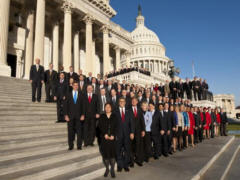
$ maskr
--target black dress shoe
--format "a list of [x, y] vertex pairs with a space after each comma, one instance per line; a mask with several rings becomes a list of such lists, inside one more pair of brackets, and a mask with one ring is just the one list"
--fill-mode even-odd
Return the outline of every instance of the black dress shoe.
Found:
[[70, 146], [68, 150], [73, 150], [73, 146], [71, 148]]
[[104, 172], [104, 177], [107, 177], [109, 173], [109, 169], [106, 169], [105, 174]]
[[158, 156], [154, 156], [155, 161], [156, 160], [160, 158]]
[[128, 165], [132, 168], [134, 167], [134, 163], [130, 163], [132, 164]]
[[122, 170], [122, 168], [118, 167], [117, 170], [117, 172], [121, 172]]
[[149, 159], [147, 159], [143, 160], [147, 163], [149, 162]]
[[79, 147], [76, 149], [81, 150], [82, 150], [82, 147]]
[[141, 167], [142, 165], [143, 167], [143, 164], [139, 162], [136, 162], [137, 165]]
[[124, 168], [125, 172], [129, 172], [130, 171], [128, 167]]
[[162, 154], [166, 157], [168, 157], [168, 154]]
[[171, 156], [173, 154], [171, 150], [169, 153]]
[[111, 170], [111, 177], [114, 178], [116, 177], [114, 170]]

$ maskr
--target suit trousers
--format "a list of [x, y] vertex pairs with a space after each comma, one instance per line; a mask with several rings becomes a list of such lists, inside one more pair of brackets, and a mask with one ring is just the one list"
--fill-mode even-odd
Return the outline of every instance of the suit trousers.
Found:
[[221, 123], [220, 126], [220, 132], [221, 136], [226, 136], [227, 135], [226, 130], [226, 123]]
[[41, 81], [33, 81], [32, 84], [32, 101], [36, 101], [36, 91], [37, 93], [37, 101], [39, 101], [40, 103], [41, 99], [41, 93], [42, 85]]
[[74, 146], [74, 142], [73, 144], [75, 137], [75, 131], [77, 134], [77, 147], [82, 147], [82, 122], [80, 121], [80, 117], [79, 119], [73, 118], [74, 119], [69, 119], [71, 120], [67, 123], [68, 131], [68, 143], [69, 147], [73, 147]]
[[194, 142], [195, 144], [199, 142], [199, 127], [198, 129], [194, 129]]
[[118, 168], [128, 168], [130, 161], [130, 155], [131, 152], [130, 148], [131, 150], [130, 143], [130, 138], [128, 137], [124, 137], [118, 138], [118, 136], [116, 142], [116, 146], [117, 162]]
[[46, 101], [50, 102], [51, 101], [52, 103], [53, 99], [54, 89], [54, 84], [52, 83], [48, 83], [46, 84], [45, 85], [46, 99]]
[[94, 117], [85, 117], [84, 126], [84, 144], [85, 146], [92, 145], [93, 145], [95, 139], [96, 133], [96, 118]]
[[168, 137], [166, 133], [164, 135], [160, 135], [160, 143], [161, 151], [160, 152], [165, 155], [167, 155], [169, 151], [168, 141]]

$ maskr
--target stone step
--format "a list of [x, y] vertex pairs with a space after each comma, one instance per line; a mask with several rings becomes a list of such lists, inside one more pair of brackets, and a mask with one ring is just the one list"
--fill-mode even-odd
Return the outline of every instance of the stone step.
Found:
[[16, 116], [30, 116], [35, 115], [33, 116], [49, 115], [57, 115], [56, 109], [55, 111], [48, 111], [42, 110], [34, 111], [26, 109], [27, 110], [20, 111], [12, 110], [4, 111], [0, 111], [0, 116], [10, 114], [12, 114]]
[[56, 142], [63, 143], [67, 142], [67, 137], [65, 136], [61, 136], [57, 138], [56, 137], [47, 139], [43, 139], [35, 141], [26, 142], [20, 143], [13, 143], [5, 144], [0, 146], [0, 151], [4, 151], [5, 149], [5, 151], [14, 149], [23, 148], [32, 147], [36, 145], [45, 145], [49, 143]]
[[67, 130], [65, 131], [54, 132], [56, 131], [45, 132], [31, 133], [20, 134], [16, 136], [17, 135], [6, 133], [8, 134], [2, 135], [0, 137], [0, 144], [2, 140], [3, 141], [13, 140], [19, 140], [31, 138], [41, 137], [54, 135], [59, 136], [67, 136]]
[[222, 176], [229, 162], [232, 157], [233, 154], [238, 146], [239, 146], [240, 140], [236, 138], [231, 144], [221, 155], [213, 164], [206, 172], [201, 178], [201, 180], [206, 180], [210, 179], [213, 180], [217, 180], [221, 179]]
[[29, 111], [33, 112], [38, 111], [53, 112], [53, 111], [55, 112], [57, 111], [57, 107], [51, 106], [46, 107], [44, 106], [40, 107], [28, 106], [23, 107], [25, 106], [1, 106], [0, 104], [0, 112], [11, 113], [14, 111]]
[[32, 103], [31, 99], [27, 100], [29, 99], [18, 99], [4, 98], [6, 99], [1, 99], [1, 104], [6, 103], [4, 102], [9, 102], [19, 104], [19, 103], [26, 104], [26, 103], [33, 104], [45, 104], [45, 98], [42, 98], [42, 102], [38, 103], [39, 102]]
[[54, 125], [50, 125], [38, 126], [38, 125], [26, 127], [22, 126], [24, 127], [8, 127], [10, 126], [6, 127], [0, 127], [1, 134], [4, 133], [10, 133], [22, 131], [32, 131], [36, 130], [40, 131], [46, 129], [56, 131], [54, 130], [60, 129], [58, 130], [63, 130], [67, 128], [67, 126], [61, 126], [53, 124]]
[[46, 170], [35, 173], [28, 175], [22, 176], [18, 178], [15, 179], [17, 180], [36, 179], [47, 179], [54, 178], [54, 177], [62, 175], [76, 171], [80, 171], [84, 168], [87, 168], [98, 163], [101, 163], [102, 160], [103, 159], [99, 156], [95, 157], [90, 159], [88, 158], [82, 160], [78, 159], [71, 161], [67, 164], [66, 162], [60, 163], [62, 164], [56, 167], [54, 164], [54, 166], [49, 168]]
[[5, 107], [5, 108], [12, 107], [12, 108], [17, 107], [17, 108], [19, 107], [24, 108], [28, 107], [41, 108], [55, 108], [57, 107], [55, 103], [35, 103], [29, 102], [24, 104], [24, 103], [8, 102], [2, 102], [1, 100], [0, 105], [0, 107], [1, 109]]
[[48, 129], [41, 129], [33, 130], [31, 129], [19, 131], [10, 131], [6, 133], [7, 132], [1, 132], [0, 130], [0, 136], [6, 136], [10, 135], [15, 136], [13, 135], [18, 136], [20, 136], [26, 134], [26, 135], [30, 134], [34, 134], [44, 132], [42, 133], [53, 132], [65, 132], [66, 128], [53, 128]]
[[233, 160], [230, 165], [230, 167], [226, 173], [224, 177], [224, 179], [229, 180], [235, 180], [239, 179], [240, 175], [239, 167], [240, 163], [240, 143], [238, 147], [236, 150], [233, 155], [234, 156], [232, 160]]
[[[65, 149], [61, 149], [53, 151], [45, 152], [40, 152], [41, 154], [31, 156], [28, 158], [24, 157], [21, 161], [18, 157], [18, 161], [12, 162], [14, 163], [9, 163], [11, 161], [8, 161], [8, 166], [0, 166], [0, 177], [1, 179], [3, 175], [7, 175], [13, 177], [11, 178], [16, 178], [12, 176], [21, 173], [23, 173], [23, 171], [28, 171], [32, 172], [35, 168], [36, 171], [37, 169], [43, 171], [43, 167], [48, 166], [49, 169], [49, 166], [53, 167], [53, 166], [63, 162], [68, 163], [65, 161], [75, 161], [81, 157], [86, 157], [91, 158], [99, 156], [98, 148], [90, 148], [84, 149], [81, 151], [74, 150], [70, 152], [70, 150], [69, 152], [65, 146]], [[6, 162], [5, 160], [5, 164], [7, 164]]]
[[0, 116], [0, 121], [3, 120], [28, 120], [34, 122], [41, 120], [48, 120], [54, 122], [57, 120], [57, 115], [51, 115], [45, 114], [34, 116], [35, 115], [27, 116], [20, 115], [8, 114], [2, 114], [4, 115]]

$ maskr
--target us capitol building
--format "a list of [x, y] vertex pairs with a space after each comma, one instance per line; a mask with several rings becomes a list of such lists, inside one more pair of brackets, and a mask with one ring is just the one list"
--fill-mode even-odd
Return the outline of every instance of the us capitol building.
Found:
[[[40, 58], [42, 65], [48, 70], [48, 63], [53, 63], [54, 69], [58, 71], [59, 66], [63, 66], [65, 71], [69, 71], [69, 66], [73, 66], [76, 73], [81, 68], [85, 73], [93, 71], [93, 75], [101, 74], [105, 74], [113, 70], [117, 70], [123, 67], [137, 66], [151, 71], [151, 78], [141, 73], [138, 78], [136, 73], [131, 73], [127, 80], [136, 78], [143, 82], [153, 83], [159, 81], [165, 82], [165, 80], [169, 78], [167, 74], [170, 65], [174, 62], [165, 55], [166, 50], [155, 33], [147, 28], [144, 23], [144, 18], [142, 14], [140, 6], [136, 20], [136, 28], [133, 32], [129, 32], [117, 24], [111, 21], [111, 18], [116, 15], [116, 11], [111, 7], [108, 0], [8, 0], [0, 1], [0, 34], [1, 38], [0, 45], [0, 75], [28, 79], [30, 67], [34, 62], [34, 58]], [[126, 79], [128, 77], [117, 77]]]
[[[71, 65], [74, 67], [74, 71], [83, 70], [85, 74], [92, 71], [94, 76], [98, 74], [104, 75], [109, 72], [125, 67], [135, 66], [149, 70], [151, 73], [151, 77], [135, 71], [114, 77], [120, 81], [125, 80], [128, 82], [143, 85], [149, 85], [153, 83], [165, 82], [170, 79], [168, 72], [174, 61], [166, 56], [166, 49], [156, 34], [145, 26], [145, 20], [140, 6], [138, 10], [138, 15], [136, 19], [136, 28], [131, 32], [124, 29], [119, 25], [110, 20], [118, 13], [111, 7], [109, 0], [0, 0], [0, 76], [10, 76], [18, 78], [28, 79], [30, 68], [33, 63], [35, 58], [39, 58], [45, 69], [48, 69], [49, 63], [53, 63], [54, 69], [58, 72], [59, 66], [63, 66], [64, 70], [68, 72]], [[218, 102], [226, 96], [216, 96]], [[227, 107], [233, 107], [234, 99], [230, 98], [233, 103]]]

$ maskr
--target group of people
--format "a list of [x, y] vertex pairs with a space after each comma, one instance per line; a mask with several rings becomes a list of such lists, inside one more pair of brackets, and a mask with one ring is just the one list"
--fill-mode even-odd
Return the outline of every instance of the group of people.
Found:
[[148, 76], [151, 76], [151, 72], [146, 69], [137, 67], [136, 66], [134, 67], [128, 67], [122, 68], [118, 70], [113, 70], [115, 71], [110, 72], [107, 74], [107, 78], [111, 78], [119, 75], [125, 74], [130, 72], [135, 71], [139, 72]]
[[[87, 78], [80, 70], [78, 74], [74, 72], [72, 66], [69, 73], [64, 72], [63, 69], [58, 73], [53, 70], [52, 64], [49, 65], [49, 70], [45, 71], [40, 64], [40, 60], [36, 59], [36, 65], [31, 66], [30, 79], [32, 84], [33, 94], [33, 101], [35, 101], [35, 91], [45, 82], [47, 102], [53, 97], [53, 101], [57, 101], [58, 118], [58, 122], [67, 122], [68, 134], [68, 141], [69, 151], [74, 149], [75, 134], [77, 137], [77, 149], [81, 150], [83, 146], [94, 146], [95, 139], [96, 137], [106, 170], [103, 177], [107, 177], [110, 173], [112, 177], [116, 177], [114, 168], [117, 161], [117, 171], [120, 172], [124, 169], [127, 173], [134, 164], [142, 167], [144, 162], [148, 163], [150, 158], [158, 159], [162, 155], [166, 157], [173, 154], [178, 150], [182, 151], [190, 145], [193, 147], [207, 138], [213, 138], [219, 135], [226, 136], [227, 114], [221, 109], [213, 109], [209, 107], [193, 107], [191, 103], [191, 98], [189, 95], [188, 88], [184, 88], [188, 99], [184, 99], [174, 78], [169, 84], [169, 90], [164, 85], [163, 92], [161, 86], [142, 87], [137, 85], [130, 85], [125, 82], [120, 82], [92, 77], [90, 72]], [[192, 83], [187, 79], [184, 86], [191, 87], [198, 90], [200, 86], [195, 79]], [[38, 95], [37, 100], [41, 101]]]

